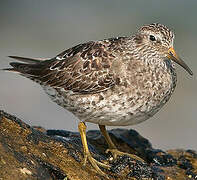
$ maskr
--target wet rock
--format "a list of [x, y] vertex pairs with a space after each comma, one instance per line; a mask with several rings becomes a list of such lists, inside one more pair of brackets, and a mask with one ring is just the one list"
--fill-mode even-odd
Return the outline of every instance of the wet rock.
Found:
[[170, 150], [165, 152], [161, 150], [153, 148], [150, 142], [134, 130], [116, 129], [109, 131], [110, 136], [117, 147], [122, 151], [134, 154], [145, 160], [143, 161], [137, 160], [127, 155], [119, 156], [113, 160], [111, 154], [106, 154], [107, 145], [104, 139], [101, 135], [99, 131], [88, 131], [88, 136], [89, 148], [96, 160], [108, 162], [112, 167], [108, 170], [103, 170], [109, 177], [100, 177], [88, 163], [85, 167], [82, 166], [83, 156], [82, 146], [79, 133], [59, 130], [46, 130], [40, 127], [31, 127], [16, 117], [2, 111], [0, 111], [0, 179], [6, 179], [10, 180], [17, 179], [39, 179], [46, 180], [50, 179], [67, 180], [103, 180], [108, 179], [112, 180], [149, 179], [157, 180], [172, 179], [197, 179], [197, 153], [193, 150]]

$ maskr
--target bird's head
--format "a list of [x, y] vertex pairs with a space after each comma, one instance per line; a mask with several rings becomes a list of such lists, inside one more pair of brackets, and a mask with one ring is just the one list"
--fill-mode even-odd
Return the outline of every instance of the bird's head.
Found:
[[140, 50], [142, 52], [148, 56], [148, 55], [160, 57], [158, 58], [165, 60], [166, 58], [171, 60], [183, 67], [190, 75], [194, 75], [193, 74], [191, 70], [186, 64], [176, 53], [173, 47], [174, 35], [174, 34], [170, 29], [165, 26], [161, 24], [156, 23], [152, 23], [154, 24], [145, 25], [140, 28], [134, 38], [136, 45], [140, 45], [137, 47], [141, 47]]

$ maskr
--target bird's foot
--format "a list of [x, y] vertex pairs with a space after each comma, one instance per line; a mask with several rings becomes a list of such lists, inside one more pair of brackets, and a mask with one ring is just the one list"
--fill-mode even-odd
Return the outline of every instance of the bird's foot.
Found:
[[114, 160], [115, 158], [116, 160], [117, 156], [121, 156], [126, 155], [136, 160], [138, 160], [144, 162], [144, 160], [136, 155], [127, 153], [126, 152], [122, 152], [117, 149], [108, 149], [107, 148], [106, 153], [112, 152], [111, 153], [113, 157]]
[[107, 169], [111, 168], [110, 167], [110, 166], [104, 163], [100, 162], [93, 158], [91, 154], [89, 153], [91, 152], [86, 152], [88, 153], [84, 153], [83, 167], [84, 166], [85, 166], [88, 160], [93, 167], [100, 175], [105, 176], [107, 175], [99, 168], [101, 167]]

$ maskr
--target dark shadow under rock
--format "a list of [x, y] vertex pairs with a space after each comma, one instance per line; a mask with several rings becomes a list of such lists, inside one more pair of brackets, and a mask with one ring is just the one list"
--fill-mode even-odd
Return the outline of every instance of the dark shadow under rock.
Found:
[[[106, 177], [99, 176], [94, 170], [89, 163], [84, 167], [82, 166], [83, 154], [82, 146], [79, 133], [59, 130], [46, 130], [42, 128], [31, 127], [15, 117], [0, 110], [0, 179], [25, 179], [39, 179], [46, 180], [50, 179], [67, 180], [94, 180], [107, 179]], [[113, 141], [119, 150], [130, 153], [135, 154], [145, 160], [143, 161], [136, 160], [127, 155], [121, 156], [112, 161], [111, 155], [105, 153], [107, 145], [104, 139], [101, 135], [99, 131], [88, 131], [88, 138], [89, 148], [95, 159], [101, 161], [107, 161], [111, 166], [110, 170], [103, 170], [108, 175], [108, 179], [115, 180], [136, 179], [154, 179], [158, 180], [171, 179], [197, 179], [197, 153], [192, 150], [170, 150], [165, 152], [158, 149], [153, 149], [149, 141], [141, 136], [135, 130], [119, 129], [112, 129], [109, 133]]]

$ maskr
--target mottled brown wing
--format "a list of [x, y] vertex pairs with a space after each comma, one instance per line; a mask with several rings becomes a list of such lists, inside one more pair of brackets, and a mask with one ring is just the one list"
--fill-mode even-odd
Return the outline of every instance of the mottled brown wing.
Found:
[[66, 90], [70, 90], [77, 93], [94, 93], [103, 91], [112, 87], [115, 85], [115, 76], [111, 70], [111, 66], [112, 62], [115, 57], [112, 55], [107, 47], [107, 42], [102, 41], [102, 43], [96, 42], [91, 42], [84, 44], [79, 45], [69, 49], [63, 52], [57, 56], [53, 59], [45, 63], [43, 61], [43, 66], [39, 76], [34, 77], [39, 80], [45, 84], [58, 88], [62, 88]]
[[[117, 60], [123, 50], [122, 48], [125, 43], [127, 43], [127, 37], [119, 37], [100, 41], [94, 42], [93, 41], [86, 43], [78, 45], [65, 51], [58, 55], [54, 58], [47, 60], [43, 60], [27, 58], [12, 56], [11, 57], [19, 61], [21, 61], [24, 63], [16, 62], [11, 62], [10, 65], [14, 68], [10, 68], [4, 69], [9, 71], [18, 72], [22, 75], [27, 77], [43, 85], [49, 85], [56, 88], [62, 88], [65, 90], [70, 90], [76, 93], [94, 93], [104, 91], [112, 87], [121, 80], [118, 77], [118, 67], [112, 68], [112, 64], [115, 67], [113, 62], [118, 62]], [[119, 60], [121, 61], [121, 57]], [[114, 72], [114, 68], [116, 71]]]

